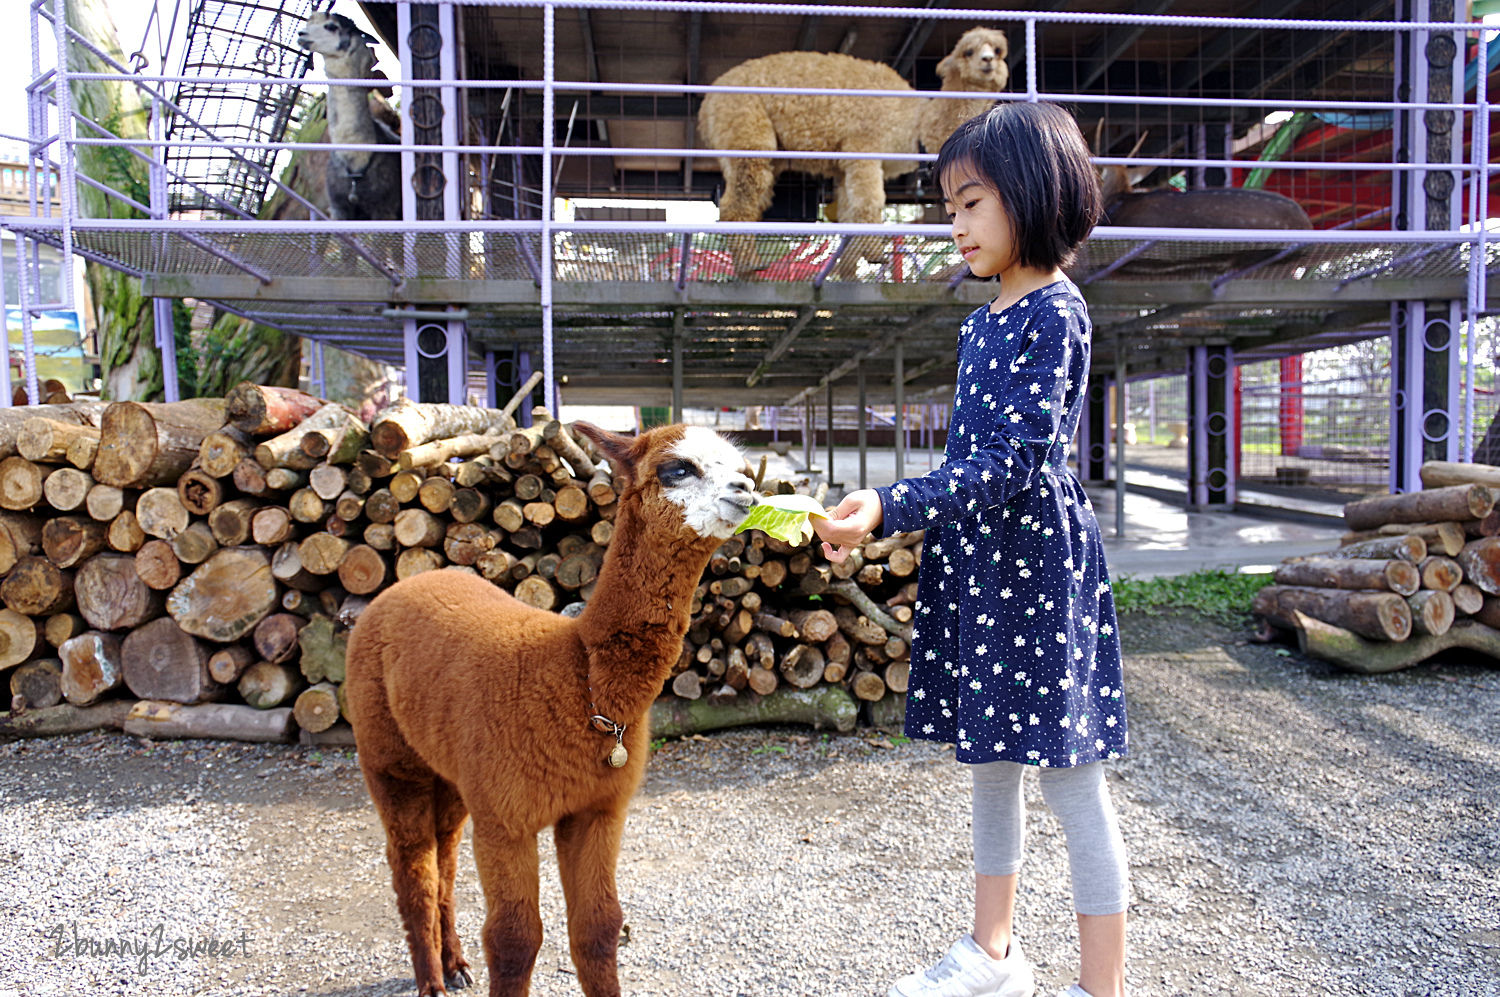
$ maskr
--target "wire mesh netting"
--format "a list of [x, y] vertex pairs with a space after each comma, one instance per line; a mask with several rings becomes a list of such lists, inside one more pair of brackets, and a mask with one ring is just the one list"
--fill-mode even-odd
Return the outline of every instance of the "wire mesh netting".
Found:
[[258, 214], [270, 188], [270, 179], [284, 153], [272, 148], [245, 148], [237, 143], [281, 143], [304, 115], [311, 100], [300, 87], [287, 84], [242, 85], [216, 82], [214, 78], [262, 75], [268, 78], [301, 78], [311, 68], [311, 56], [296, 44], [296, 34], [311, 12], [329, 7], [333, 0], [196, 0], [190, 11], [182, 75], [200, 78], [177, 86], [173, 101], [185, 112], [169, 119], [168, 138], [177, 141], [212, 142], [215, 146], [170, 146], [166, 163], [179, 179], [170, 186], [174, 212], [221, 214], [229, 204], [251, 218]]

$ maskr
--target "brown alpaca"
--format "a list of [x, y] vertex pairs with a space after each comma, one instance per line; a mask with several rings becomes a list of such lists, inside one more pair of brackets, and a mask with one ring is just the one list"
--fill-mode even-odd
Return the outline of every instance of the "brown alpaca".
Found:
[[692, 594], [712, 552], [740, 523], [755, 500], [743, 455], [724, 439], [703, 428], [663, 427], [633, 439], [577, 424], [614, 464], [620, 494], [614, 534], [587, 609], [575, 620], [526, 606], [478, 576], [435, 570], [405, 579], [381, 594], [361, 615], [349, 642], [346, 693], [364, 777], [387, 834], [387, 855], [420, 995], [442, 994], [473, 982], [455, 930], [453, 899], [456, 857], [466, 818], [473, 815], [473, 846], [488, 909], [482, 936], [492, 995], [526, 995], [541, 939], [537, 833], [552, 825], [566, 903], [571, 952], [582, 990], [589, 997], [619, 995], [615, 950], [623, 921], [614, 875], [628, 803], [642, 779], [648, 751], [647, 715], [683, 645]]

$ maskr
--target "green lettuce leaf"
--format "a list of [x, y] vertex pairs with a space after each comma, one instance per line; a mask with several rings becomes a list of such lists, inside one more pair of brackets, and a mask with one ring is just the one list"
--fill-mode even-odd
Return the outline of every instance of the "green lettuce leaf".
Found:
[[814, 515], [827, 518], [827, 514], [821, 505], [807, 495], [793, 494], [788, 495], [762, 496], [735, 532], [739, 533], [749, 529], [758, 529], [775, 538], [799, 546], [807, 544], [815, 534], [809, 520]]

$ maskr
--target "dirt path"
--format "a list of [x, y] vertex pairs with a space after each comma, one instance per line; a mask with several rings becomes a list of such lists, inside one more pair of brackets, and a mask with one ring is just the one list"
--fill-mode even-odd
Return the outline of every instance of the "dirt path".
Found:
[[[1500, 670], [1455, 661], [1376, 679], [1347, 676], [1184, 615], [1124, 620], [1134, 754], [1110, 773], [1132, 861], [1131, 985], [1133, 994], [1500, 994], [1500, 889], [1494, 873], [1500, 838]], [[350, 752], [209, 743], [145, 744], [132, 738], [89, 736], [0, 746], [0, 997], [68, 993], [384, 996], [412, 992], [384, 862], [382, 838]], [[842, 738], [784, 729], [721, 734], [666, 744], [656, 755], [627, 832], [619, 879], [630, 935], [620, 955], [627, 994], [882, 995], [892, 977], [933, 959], [968, 924], [968, 777], [946, 748], [868, 732]], [[1072, 978], [1066, 859], [1058, 831], [1029, 779], [1028, 853], [1018, 926], [1047, 994]], [[543, 913], [547, 934], [532, 986], [538, 997], [579, 993], [568, 964], [561, 894], [544, 836]], [[236, 950], [189, 960], [100, 955], [58, 942], [57, 925], [66, 939], [234, 937]], [[459, 876], [460, 929], [473, 959], [483, 908], [466, 843]]]

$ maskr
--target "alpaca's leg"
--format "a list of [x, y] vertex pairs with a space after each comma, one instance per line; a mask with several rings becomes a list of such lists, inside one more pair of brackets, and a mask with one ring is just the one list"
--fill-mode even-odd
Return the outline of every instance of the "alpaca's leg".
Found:
[[[847, 160], [841, 162], [843, 182], [839, 190], [839, 221], [847, 223], [875, 224], [881, 222], [885, 203], [884, 179], [882, 162], [874, 160]], [[857, 264], [860, 259], [876, 261], [884, 258], [884, 252], [874, 249], [872, 237], [861, 237], [861, 242], [867, 244], [858, 251], [846, 251], [841, 258], [837, 268], [839, 276], [845, 279], [853, 279], [857, 273]]]
[[559, 870], [567, 906], [571, 953], [585, 997], [618, 997], [620, 990], [617, 975], [617, 948], [623, 917], [617, 894], [615, 872], [625, 818], [623, 809], [572, 814], [557, 823], [555, 833]]
[[445, 982], [449, 989], [460, 989], [473, 983], [468, 962], [463, 958], [461, 943], [456, 930], [454, 908], [454, 890], [458, 852], [468, 812], [456, 788], [439, 777], [435, 782], [434, 809], [437, 849], [439, 929], [441, 941], [441, 963]]
[[[720, 158], [725, 190], [719, 204], [720, 221], [759, 221], [771, 204], [777, 171], [769, 158]], [[715, 147], [749, 151], [758, 150], [774, 151], [777, 147], [775, 129], [761, 100], [747, 95], [727, 95], [718, 112], [734, 123], [725, 135], [715, 135]], [[744, 275], [760, 268], [761, 263], [754, 236], [730, 236], [725, 239], [737, 274]]]
[[491, 997], [525, 997], [542, 939], [542, 928], [538, 899], [539, 884], [537, 843], [534, 833], [509, 838], [476, 816], [473, 831], [475, 860], [487, 902], [487, 915], [483, 931], [483, 944], [489, 973]]
[[387, 856], [399, 911], [408, 940], [419, 997], [445, 993], [441, 959], [438, 909], [439, 887], [437, 844], [434, 834], [434, 776], [429, 772], [425, 777], [405, 778], [385, 773], [373, 773], [367, 769], [366, 782], [387, 834]]

